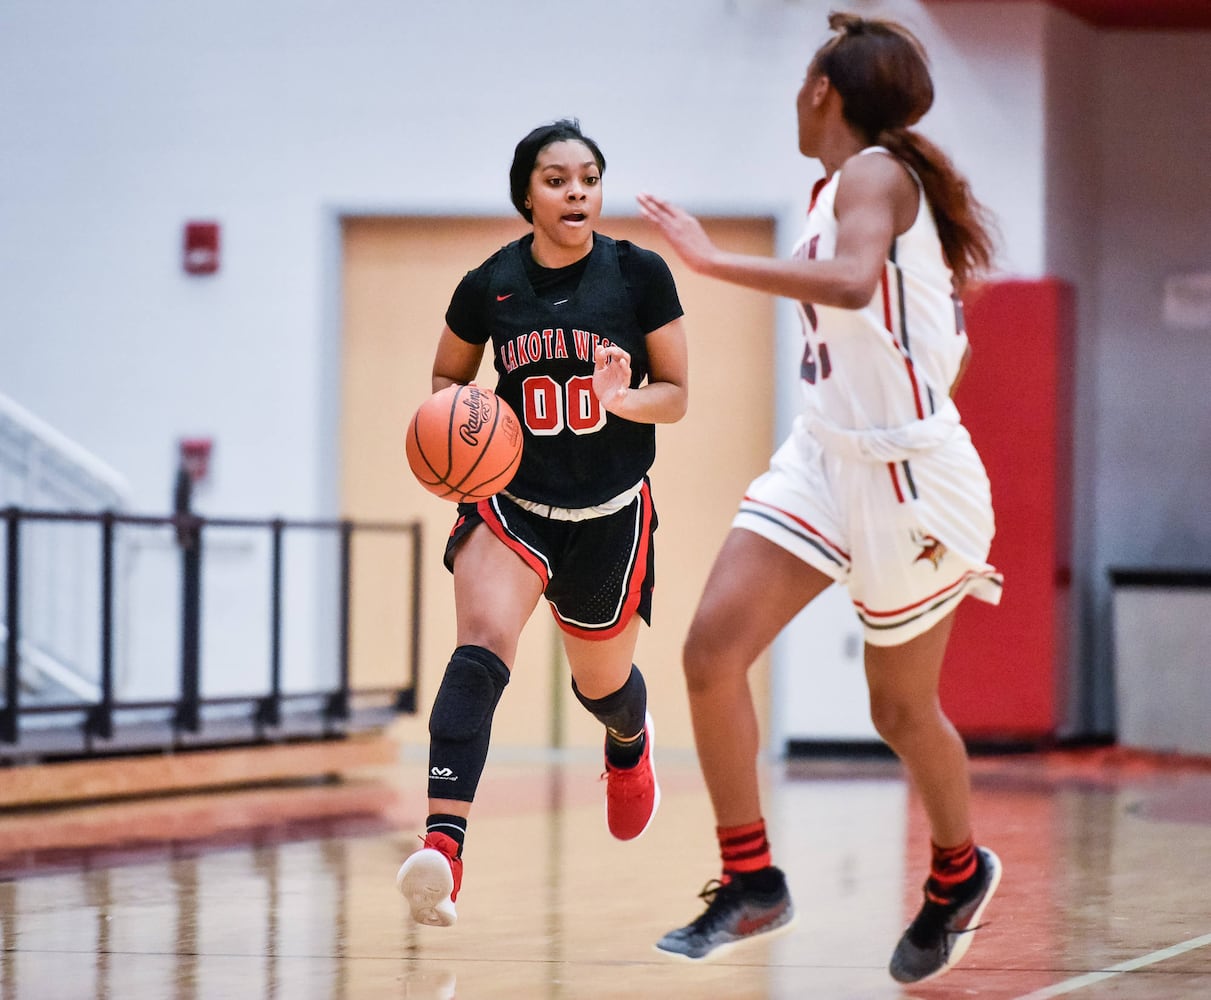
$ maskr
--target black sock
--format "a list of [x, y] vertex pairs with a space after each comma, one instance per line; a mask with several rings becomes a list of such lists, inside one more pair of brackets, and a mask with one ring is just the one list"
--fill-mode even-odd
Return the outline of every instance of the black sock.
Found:
[[769, 866], [752, 872], [743, 872], [731, 873], [732, 880], [736, 882], [744, 889], [763, 894], [772, 893], [782, 888], [785, 883], [784, 877], [781, 871], [773, 866]]
[[590, 699], [582, 695], [573, 677], [572, 688], [578, 701], [606, 727], [605, 757], [612, 766], [623, 769], [634, 767], [642, 756], [646, 740], [645, 723], [647, 703], [646, 687], [642, 674], [633, 664], [628, 678], [618, 690], [602, 698]]
[[637, 765], [642, 756], [646, 742], [646, 731], [641, 731], [639, 736], [628, 742], [620, 742], [612, 731], [607, 730], [605, 755], [611, 765], [620, 769], [628, 769]]
[[467, 823], [466, 818], [448, 814], [432, 814], [427, 817], [426, 824], [426, 833], [438, 832], [448, 836], [456, 842], [458, 846], [456, 857], [461, 855], [466, 833]]

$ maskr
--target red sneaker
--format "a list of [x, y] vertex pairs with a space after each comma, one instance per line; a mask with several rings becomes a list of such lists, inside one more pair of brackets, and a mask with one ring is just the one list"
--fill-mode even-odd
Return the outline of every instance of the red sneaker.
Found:
[[660, 801], [660, 790], [655, 775], [653, 763], [654, 724], [649, 712], [645, 721], [645, 748], [639, 761], [634, 767], [625, 769], [614, 767], [607, 758], [605, 776], [607, 782], [606, 797], [607, 824], [612, 835], [619, 840], [632, 840], [644, 833], [652, 821]]
[[396, 887], [408, 901], [413, 919], [418, 923], [435, 926], [452, 926], [456, 920], [455, 902], [461, 885], [463, 862], [457, 855], [459, 845], [450, 837], [440, 832], [430, 832], [424, 839], [424, 846], [405, 860], [396, 875]]

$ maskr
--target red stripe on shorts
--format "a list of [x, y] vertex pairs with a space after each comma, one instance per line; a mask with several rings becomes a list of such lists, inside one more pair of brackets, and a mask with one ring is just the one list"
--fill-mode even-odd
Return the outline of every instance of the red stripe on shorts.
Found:
[[499, 517], [490, 498], [478, 502], [477, 511], [490, 531], [507, 547], [521, 558], [523, 562], [533, 570], [542, 583], [544, 590], [549, 582], [546, 564], [526, 546], [510, 533]]

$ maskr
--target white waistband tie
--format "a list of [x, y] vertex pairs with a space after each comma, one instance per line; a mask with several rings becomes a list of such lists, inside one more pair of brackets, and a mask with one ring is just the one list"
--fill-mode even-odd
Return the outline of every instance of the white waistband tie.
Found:
[[849, 430], [830, 424], [817, 415], [807, 419], [806, 430], [828, 451], [853, 460], [881, 463], [903, 461], [943, 445], [954, 435], [960, 426], [960, 416], [952, 401], [948, 400], [941, 409], [927, 417], [898, 427], [861, 430]]
[[640, 493], [645, 482], [641, 481], [615, 497], [596, 505], [583, 508], [567, 508], [554, 506], [517, 497], [505, 491], [500, 491], [502, 495], [524, 510], [549, 519], [565, 521], [582, 521], [611, 515], [629, 506]]

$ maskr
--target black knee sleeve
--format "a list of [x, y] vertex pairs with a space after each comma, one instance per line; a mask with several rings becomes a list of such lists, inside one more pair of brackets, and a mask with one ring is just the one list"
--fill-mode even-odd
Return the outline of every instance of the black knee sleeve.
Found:
[[572, 688], [578, 701], [615, 736], [626, 738], [632, 737], [643, 731], [647, 707], [645, 680], [636, 665], [632, 665], [631, 671], [624, 685], [611, 694], [599, 699], [589, 699], [580, 692], [573, 677]]
[[433, 704], [429, 720], [430, 744], [428, 792], [430, 798], [472, 802], [487, 757], [493, 714], [509, 678], [509, 672], [502, 660], [489, 650], [478, 646], [460, 646], [454, 651]]

